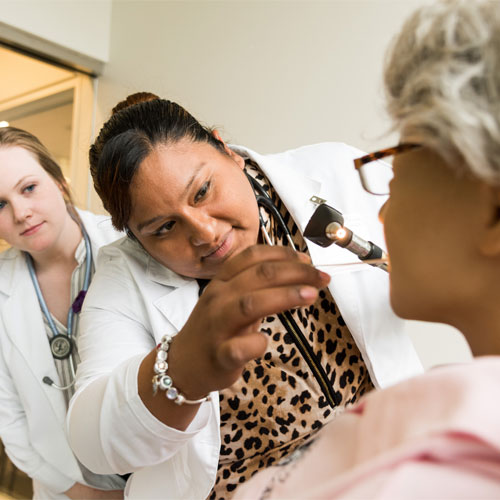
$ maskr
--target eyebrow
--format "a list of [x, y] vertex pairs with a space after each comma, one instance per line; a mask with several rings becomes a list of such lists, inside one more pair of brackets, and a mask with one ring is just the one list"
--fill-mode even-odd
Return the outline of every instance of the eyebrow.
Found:
[[35, 178], [32, 180], [36, 180], [36, 177], [33, 175], [35, 174], [29, 174], [23, 177], [14, 185], [12, 189], [14, 190], [16, 189], [26, 181], [26, 179], [30, 179], [28, 178], [33, 177]]
[[[187, 183], [182, 193], [182, 196], [185, 196], [191, 187], [200, 171], [205, 164], [204, 160], [199, 166], [197, 166], [192, 176]], [[137, 227], [138, 232], [142, 232], [143, 229], [165, 218], [163, 215], [158, 215], [149, 219], [138, 224]]]
[[28, 174], [22, 178], [14, 185], [14, 189], [15, 189], [20, 185], [27, 179], [32, 176], [34, 175], [32, 174]]

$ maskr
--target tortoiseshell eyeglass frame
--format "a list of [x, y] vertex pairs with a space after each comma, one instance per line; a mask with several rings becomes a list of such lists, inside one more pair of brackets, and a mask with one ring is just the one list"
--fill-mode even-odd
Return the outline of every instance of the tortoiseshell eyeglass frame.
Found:
[[401, 143], [399, 145], [374, 152], [353, 160], [355, 167], [359, 174], [361, 183], [364, 189], [371, 194], [378, 195], [389, 195], [388, 191], [383, 193], [373, 192], [369, 187], [364, 176], [363, 177], [362, 167], [368, 163], [382, 159], [386, 157], [393, 156], [418, 148], [423, 147], [419, 144], [415, 143]]

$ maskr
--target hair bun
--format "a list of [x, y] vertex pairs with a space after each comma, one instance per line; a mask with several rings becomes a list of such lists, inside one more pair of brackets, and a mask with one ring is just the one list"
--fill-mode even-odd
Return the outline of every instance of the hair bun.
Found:
[[148, 92], [138, 92], [128, 96], [123, 100], [116, 104], [112, 110], [112, 115], [113, 115], [122, 110], [130, 106], [144, 102], [159, 99], [161, 98], [155, 94]]

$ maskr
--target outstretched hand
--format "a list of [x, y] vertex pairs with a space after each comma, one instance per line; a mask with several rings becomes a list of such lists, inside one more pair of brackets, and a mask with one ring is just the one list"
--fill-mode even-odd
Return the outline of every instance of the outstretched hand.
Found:
[[226, 262], [205, 290], [185, 325], [175, 338], [169, 353], [169, 372], [183, 392], [188, 398], [197, 399], [214, 390], [219, 390], [230, 386], [237, 380], [247, 362], [264, 354], [269, 339], [259, 329], [263, 317], [289, 309], [311, 304], [316, 300], [319, 289], [327, 285], [331, 277], [310, 266], [310, 258], [287, 247], [256, 245], [250, 247]]

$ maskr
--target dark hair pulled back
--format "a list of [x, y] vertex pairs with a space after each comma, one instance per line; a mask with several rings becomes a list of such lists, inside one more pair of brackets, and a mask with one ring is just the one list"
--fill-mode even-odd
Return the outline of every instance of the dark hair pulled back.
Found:
[[104, 208], [110, 213], [114, 227], [119, 230], [127, 229], [131, 211], [130, 186], [134, 176], [143, 160], [159, 145], [169, 145], [185, 139], [195, 142], [206, 142], [225, 154], [224, 144], [213, 136], [213, 130], [203, 126], [181, 106], [174, 102], [161, 99], [151, 93], [141, 92], [129, 96], [114, 107], [112, 116], [103, 126], [89, 153], [90, 168], [95, 188], [103, 203]]

